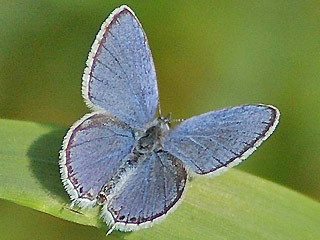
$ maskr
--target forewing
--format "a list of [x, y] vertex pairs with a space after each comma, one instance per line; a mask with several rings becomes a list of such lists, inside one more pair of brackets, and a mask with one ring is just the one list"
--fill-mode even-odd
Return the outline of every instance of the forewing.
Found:
[[137, 230], [141, 228], [149, 227], [154, 222], [160, 220], [174, 207], [181, 198], [186, 184], [187, 174], [180, 161], [168, 153], [162, 152], [158, 152], [150, 155], [138, 165], [136, 169], [130, 173], [123, 185], [117, 189], [113, 196], [110, 196], [109, 203], [102, 208], [102, 216], [107, 223], [122, 231], [128, 231]]
[[135, 128], [140, 128], [146, 123], [153, 119], [155, 115], [158, 103], [158, 93], [155, 70], [153, 61], [147, 38], [141, 25], [131, 10], [126, 6], [122, 6], [114, 11], [106, 20], [102, 25], [100, 30], [93, 44], [87, 61], [87, 65], [83, 77], [83, 85], [82, 90], [83, 96], [89, 106], [95, 110], [103, 109]]
[[245, 159], [265, 140], [270, 136], [278, 123], [280, 113], [275, 107], [264, 105], [247, 105], [232, 108], [228, 108], [211, 112], [190, 118], [183, 122], [171, 131], [164, 143], [164, 149], [172, 154], [183, 162], [189, 169], [198, 174], [218, 173], [238, 164]]
[[98, 193], [106, 182], [110, 179], [122, 163], [124, 158], [131, 150], [134, 140], [130, 127], [118, 121], [103, 113], [96, 112], [86, 115], [72, 126], [68, 132], [64, 140], [63, 147], [60, 154], [60, 170], [63, 183], [72, 200], [80, 206], [84, 206], [93, 204]]

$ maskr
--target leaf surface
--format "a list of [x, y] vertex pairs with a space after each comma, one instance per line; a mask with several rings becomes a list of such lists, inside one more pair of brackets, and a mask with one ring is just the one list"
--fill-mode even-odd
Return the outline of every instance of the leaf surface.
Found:
[[[108, 239], [237, 239], [320, 239], [320, 203], [310, 199], [298, 193], [276, 184], [238, 170], [231, 170], [222, 176], [214, 178], [198, 178], [189, 182], [188, 189], [183, 202], [174, 213], [169, 215], [162, 223], [148, 229], [132, 233], [121, 233], [116, 231], [110, 235]], [[106, 226], [99, 218], [99, 208], [74, 210], [69, 208], [69, 198], [61, 184], [58, 165], [58, 158], [61, 143], [67, 129], [62, 127], [51, 125], [10, 120], [0, 120], [0, 198], [49, 214], [62, 219], [107, 230]]]

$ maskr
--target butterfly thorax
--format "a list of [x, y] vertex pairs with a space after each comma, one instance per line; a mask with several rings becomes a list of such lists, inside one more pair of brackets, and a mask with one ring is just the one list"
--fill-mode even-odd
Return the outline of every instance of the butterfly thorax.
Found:
[[149, 153], [153, 151], [158, 151], [163, 149], [162, 144], [164, 139], [167, 135], [169, 131], [170, 127], [169, 124], [169, 120], [170, 119], [161, 117], [156, 119], [146, 126], [145, 130], [139, 131], [135, 134], [137, 140], [135, 145], [133, 149], [133, 152], [135, 152], [139, 154], [145, 154]]

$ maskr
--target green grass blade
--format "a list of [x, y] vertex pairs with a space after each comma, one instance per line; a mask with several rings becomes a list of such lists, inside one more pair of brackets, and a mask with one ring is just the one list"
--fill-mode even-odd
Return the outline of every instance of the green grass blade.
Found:
[[[200, 178], [189, 182], [188, 191], [184, 200], [175, 213], [170, 215], [164, 222], [151, 228], [133, 233], [125, 233], [114, 232], [109, 239], [269, 239], [320, 239], [320, 204], [300, 194], [273, 183], [237, 170], [231, 170], [227, 173], [217, 178]], [[60, 218], [85, 225], [95, 226], [107, 230], [106, 225], [98, 219], [99, 209], [80, 210], [80, 214], [68, 208], [69, 199], [64, 190], [60, 181], [58, 165], [58, 154], [63, 137], [67, 129], [50, 125], [9, 120], [0, 120], [0, 198], [11, 201]]]

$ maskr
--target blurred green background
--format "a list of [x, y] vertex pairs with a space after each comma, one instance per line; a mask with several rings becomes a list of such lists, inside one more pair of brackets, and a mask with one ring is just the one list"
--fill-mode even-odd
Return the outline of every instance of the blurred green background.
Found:
[[[81, 78], [88, 52], [100, 25], [113, 9], [122, 4], [127, 4], [133, 9], [140, 20], [147, 34], [156, 66], [161, 103], [163, 113], [173, 112], [173, 118], [187, 118], [197, 114], [224, 107], [249, 103], [265, 103], [277, 106], [281, 112], [280, 124], [276, 132], [256, 154], [238, 168], [286, 186], [318, 200], [320, 199], [320, 120], [320, 1], [267, 0], [263, 1], [214, 1], [210, 0], [174, 1], [157, 1], [65, 0], [2, 0], [0, 6], [0, 117], [4, 118], [57, 124], [69, 126], [88, 111], [82, 100], [80, 89]], [[103, 231], [67, 222], [5, 201], [0, 201], [0, 231], [6, 239], [105, 239]]]

